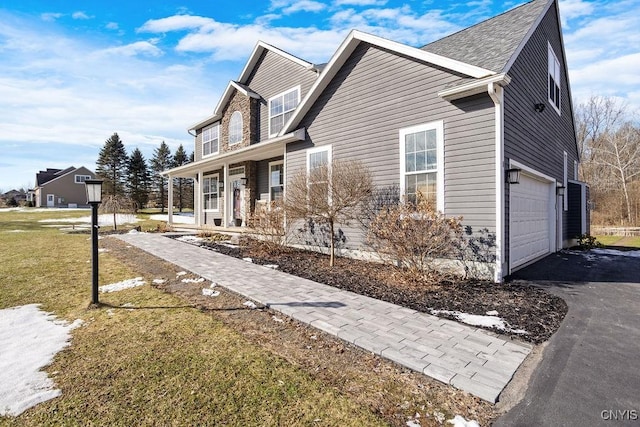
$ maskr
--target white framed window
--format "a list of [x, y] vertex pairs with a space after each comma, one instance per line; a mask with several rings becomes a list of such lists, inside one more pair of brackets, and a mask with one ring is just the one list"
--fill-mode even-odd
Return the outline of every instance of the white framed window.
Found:
[[74, 178], [75, 183], [78, 184], [83, 184], [86, 180], [90, 180], [91, 178], [91, 176], [87, 175], [75, 175]]
[[559, 115], [561, 112], [560, 108], [561, 106], [561, 73], [560, 64], [550, 43], [548, 43], [548, 100]]
[[202, 152], [203, 157], [209, 155], [218, 154], [219, 150], [219, 123], [217, 123], [202, 130]]
[[418, 194], [421, 194], [434, 204], [437, 210], [444, 211], [444, 147], [443, 132], [444, 128], [443, 121], [439, 121], [402, 129], [399, 130], [400, 154], [400, 186], [401, 192], [409, 202], [416, 202]]
[[269, 111], [269, 137], [276, 135], [293, 114], [300, 101], [300, 86], [294, 88], [273, 97], [269, 99], [268, 103]]
[[242, 141], [243, 134], [242, 130], [243, 124], [243, 120], [242, 115], [240, 111], [235, 111], [232, 115], [229, 124], [229, 137], [228, 141], [229, 145], [237, 144]]
[[203, 177], [203, 192], [204, 210], [218, 212], [219, 210], [219, 174], [214, 174]]
[[284, 161], [279, 161], [269, 163], [269, 198], [270, 202], [277, 201], [281, 201], [283, 197], [284, 191]]
[[[326, 194], [329, 199], [330, 197], [329, 191], [330, 192], [328, 179], [327, 175], [331, 173], [330, 167], [332, 159], [332, 149], [331, 145], [326, 145], [307, 150], [307, 172], [309, 179], [310, 192], [317, 192], [320, 194]], [[322, 168], [326, 168], [326, 174], [316, 173]]]

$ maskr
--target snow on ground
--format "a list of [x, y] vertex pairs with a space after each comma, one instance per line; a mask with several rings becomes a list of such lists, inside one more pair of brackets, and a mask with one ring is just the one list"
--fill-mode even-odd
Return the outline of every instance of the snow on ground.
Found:
[[451, 424], [455, 427], [480, 427], [478, 422], [474, 420], [470, 421], [467, 420], [463, 417], [459, 415], [456, 415], [453, 419], [447, 420], [447, 423]]
[[204, 238], [193, 235], [186, 235], [176, 238], [176, 240], [191, 244], [204, 242], [205, 240]]
[[0, 416], [6, 415], [17, 416], [29, 408], [60, 395], [62, 391], [54, 388], [55, 384], [41, 369], [50, 364], [56, 354], [69, 344], [71, 330], [81, 325], [81, 321], [77, 320], [71, 324], [57, 319], [52, 314], [39, 310], [39, 303], [22, 306], [0, 310], [0, 340], [2, 347], [0, 354]]
[[193, 279], [187, 278], [181, 280], [182, 283], [201, 283], [205, 281], [205, 279], [201, 277], [197, 279]]
[[640, 250], [624, 251], [617, 250], [613, 249], [602, 249], [597, 248], [589, 250], [592, 254], [601, 255], [622, 256], [629, 257], [640, 258]]
[[[82, 217], [74, 218], [69, 218], [47, 219], [39, 220], [40, 223], [62, 223], [85, 224], [91, 224], [91, 215]], [[132, 214], [116, 214], [116, 223], [119, 225], [138, 222], [138, 218]], [[98, 225], [103, 226], [113, 225], [113, 214], [100, 214], [98, 217]]]
[[0, 212], [18, 211], [31, 213], [32, 212], [51, 212], [58, 211], [62, 212], [75, 211], [89, 211], [89, 208], [33, 208], [17, 207], [12, 208], [0, 208]]
[[[180, 214], [174, 213], [172, 216], [172, 222], [175, 224], [195, 224], [195, 220], [193, 214], [184, 214], [186, 213]], [[156, 220], [161, 221], [168, 222], [168, 214], [154, 214], [150, 216], [150, 220]]]
[[441, 310], [431, 310], [431, 314], [435, 315], [444, 314], [454, 316], [459, 321], [471, 325], [491, 328], [491, 327], [511, 333], [522, 334], [527, 334], [526, 330], [518, 329], [513, 329], [505, 320], [498, 316], [498, 311], [490, 311], [485, 314], [487, 315], [476, 315], [457, 311]]
[[251, 301], [247, 301], [242, 304], [250, 309], [255, 309], [257, 308], [256, 304]]
[[105, 293], [114, 292], [135, 287], [141, 286], [146, 284], [142, 277], [137, 277], [133, 279], [128, 279], [123, 281], [99, 287], [100, 292]]

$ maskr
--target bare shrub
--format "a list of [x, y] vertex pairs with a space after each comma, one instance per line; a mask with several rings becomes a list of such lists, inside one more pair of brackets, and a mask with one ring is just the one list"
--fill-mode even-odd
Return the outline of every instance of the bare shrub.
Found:
[[[336, 236], [336, 224], [340, 223], [347, 224], [358, 217], [361, 211], [362, 205], [370, 195], [373, 189], [371, 174], [366, 166], [358, 161], [336, 161], [329, 163], [313, 165], [309, 171], [301, 170], [294, 174], [287, 184], [285, 199], [285, 210], [288, 220], [302, 220], [306, 222], [311, 220], [316, 224], [327, 226], [329, 236]], [[333, 267], [335, 255], [335, 238], [329, 238], [330, 254], [330, 266]]]
[[464, 269], [465, 279], [470, 277], [483, 278], [488, 278], [490, 271], [486, 266], [495, 264], [496, 258], [496, 234], [491, 232], [485, 227], [475, 234], [469, 225], [464, 228], [464, 237], [460, 240], [459, 255]]
[[403, 203], [396, 206], [380, 210], [371, 222], [368, 232], [367, 238], [370, 245], [383, 261], [399, 266], [413, 280], [424, 280], [434, 273], [435, 267], [435, 261], [439, 259], [456, 259], [459, 254], [462, 238], [462, 232], [461, 218], [447, 218], [442, 213], [435, 210], [429, 201], [419, 195], [416, 203]]
[[132, 214], [136, 211], [136, 207], [135, 203], [130, 199], [123, 196], [115, 195], [109, 195], [104, 197], [100, 206], [99, 210], [106, 213], [113, 213], [113, 229], [117, 231], [117, 213], [125, 213]]
[[253, 237], [264, 245], [275, 247], [282, 247], [287, 245], [290, 241], [291, 236], [290, 223], [285, 220], [285, 211], [283, 201], [272, 201], [269, 205], [262, 207], [256, 206], [255, 212], [248, 217], [248, 225], [251, 229], [250, 236]]

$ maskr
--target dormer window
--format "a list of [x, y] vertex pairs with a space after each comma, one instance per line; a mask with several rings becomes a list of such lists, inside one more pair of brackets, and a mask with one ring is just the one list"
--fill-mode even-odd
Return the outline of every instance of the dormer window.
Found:
[[300, 100], [300, 87], [296, 87], [269, 99], [269, 135], [274, 136], [278, 134], [292, 115]]
[[219, 151], [219, 124], [214, 124], [214, 125], [204, 129], [202, 133], [202, 153], [203, 157], [208, 155], [217, 154]]
[[243, 122], [242, 115], [240, 111], [235, 111], [232, 115], [229, 124], [229, 145], [237, 144], [242, 141], [242, 137], [243, 131], [242, 132]]
[[550, 44], [548, 44], [548, 97], [549, 101], [557, 112], [560, 114], [561, 99], [560, 79], [561, 71], [559, 62]]

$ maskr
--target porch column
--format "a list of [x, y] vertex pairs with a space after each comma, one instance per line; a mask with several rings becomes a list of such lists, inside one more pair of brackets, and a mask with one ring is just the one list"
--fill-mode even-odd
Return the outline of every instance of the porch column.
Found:
[[168, 223], [171, 227], [173, 224], [173, 179], [171, 175], [169, 173], [168, 178]]
[[222, 198], [223, 196], [223, 202], [222, 227], [228, 227], [231, 220], [229, 217], [230, 211], [230, 206], [228, 194], [230, 194], [228, 164], [224, 162], [223, 168], [224, 184]]
[[203, 196], [202, 192], [203, 172], [202, 170], [198, 170], [197, 179], [194, 185], [194, 198], [195, 224], [199, 227], [203, 227]]

